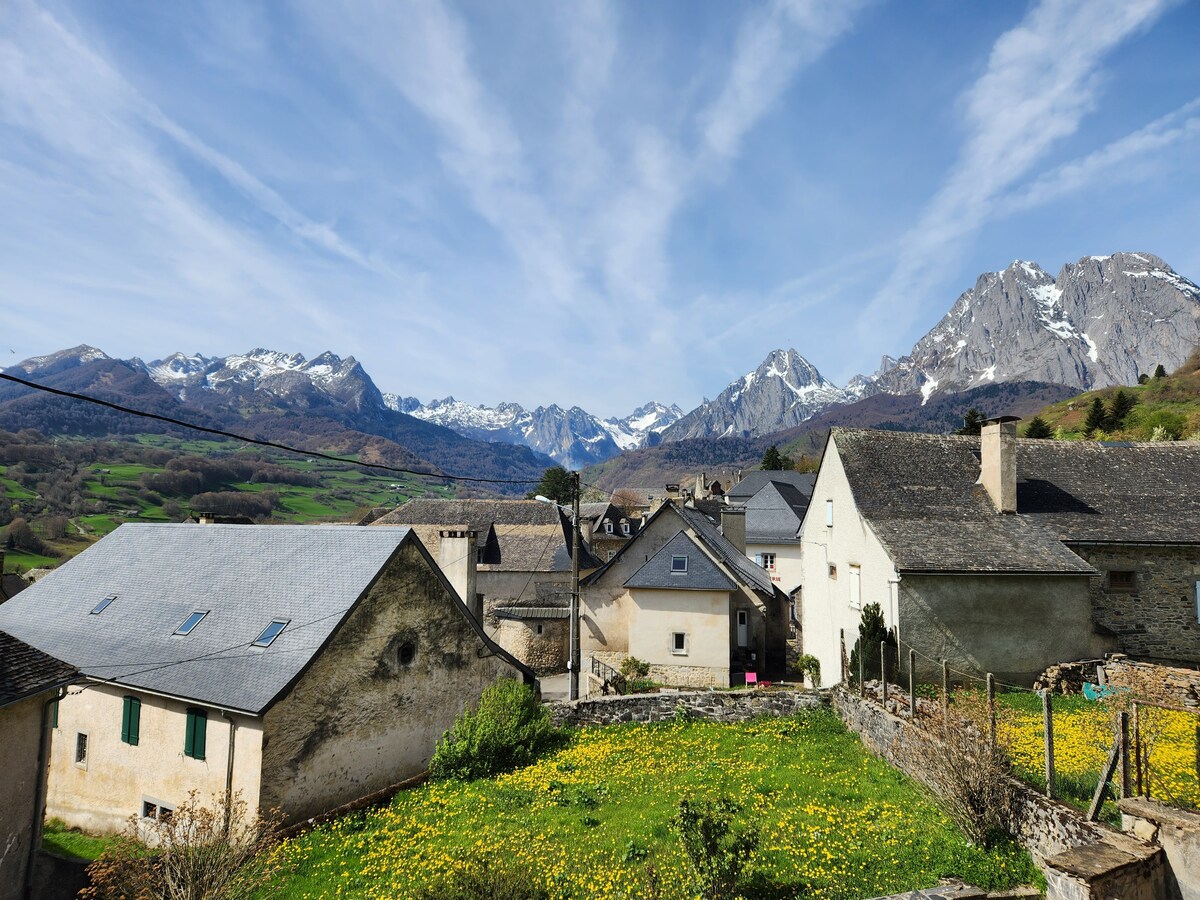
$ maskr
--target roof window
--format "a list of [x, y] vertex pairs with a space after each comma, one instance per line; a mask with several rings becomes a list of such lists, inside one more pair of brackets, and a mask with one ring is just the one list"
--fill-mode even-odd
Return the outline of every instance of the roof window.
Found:
[[671, 561], [671, 571], [674, 575], [688, 572], [688, 557], [685, 555], [674, 555]]
[[205, 618], [209, 611], [196, 611], [191, 614], [179, 627], [174, 633], [176, 635], [187, 635]]
[[90, 614], [95, 615], [102, 613], [116, 598], [116, 595], [110, 595], [101, 600], [90, 612]]
[[289, 622], [291, 620], [273, 620], [260, 634], [253, 642], [251, 646], [260, 647], [267, 647], [274, 641]]

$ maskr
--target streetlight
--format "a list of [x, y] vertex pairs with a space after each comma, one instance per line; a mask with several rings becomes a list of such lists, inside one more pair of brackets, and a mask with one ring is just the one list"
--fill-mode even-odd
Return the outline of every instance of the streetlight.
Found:
[[[568, 661], [569, 683], [569, 699], [576, 701], [579, 697], [579, 679], [580, 665], [579, 626], [580, 576], [579, 571], [580, 537], [579, 521], [580, 517], [580, 478], [578, 472], [572, 472], [573, 502], [570, 510], [572, 526], [572, 588], [569, 627], [569, 657]], [[567, 511], [568, 508], [543, 495], [536, 495], [534, 500], [556, 506], [560, 510]]]

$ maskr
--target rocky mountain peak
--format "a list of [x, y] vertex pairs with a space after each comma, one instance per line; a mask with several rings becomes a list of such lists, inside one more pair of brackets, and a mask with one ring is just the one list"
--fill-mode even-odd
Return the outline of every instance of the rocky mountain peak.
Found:
[[99, 359], [112, 359], [103, 351], [90, 345], [82, 344], [75, 347], [46, 355], [28, 358], [10, 367], [7, 371], [29, 374], [39, 373], [48, 374], [74, 368]]

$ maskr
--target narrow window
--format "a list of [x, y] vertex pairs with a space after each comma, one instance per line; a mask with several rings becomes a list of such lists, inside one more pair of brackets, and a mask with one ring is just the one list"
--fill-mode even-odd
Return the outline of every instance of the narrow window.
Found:
[[267, 647], [274, 641], [290, 620], [274, 620], [263, 630], [253, 643], [253, 646], [260, 647]]
[[686, 633], [677, 632], [672, 634], [672, 653], [675, 655], [686, 655], [687, 651], [687, 638]]
[[74, 760], [76, 765], [86, 769], [88, 757], [88, 733], [79, 732], [77, 735]]
[[685, 555], [677, 555], [672, 557], [671, 570], [672, 574], [685, 574], [688, 570], [688, 557]]
[[854, 564], [850, 564], [848, 570], [849, 604], [852, 609], [861, 609], [861, 569], [860, 565]]
[[206, 743], [207, 711], [197, 708], [187, 708], [184, 754], [189, 757], [201, 760], [205, 759]]
[[1134, 571], [1120, 570], [1113, 570], [1108, 573], [1109, 577], [1109, 590], [1116, 592], [1132, 592], [1136, 591], [1136, 574]]
[[630, 523], [626, 520], [622, 520], [621, 524], [621, 528], [622, 534], [626, 536], [630, 535], [631, 530]]
[[826, 500], [826, 527], [833, 527], [833, 499]]
[[159, 806], [158, 811], [158, 820], [163, 823], [168, 823], [171, 821], [174, 809], [163, 806]]
[[542, 623], [537, 623], [536, 628], [536, 634], [541, 635], [543, 634], [544, 627]]
[[604, 523], [604, 530], [606, 534], [612, 534], [614, 529], [611, 521], [605, 518]]
[[124, 696], [123, 701], [123, 708], [121, 738], [122, 742], [135, 746], [139, 744], [140, 728], [140, 714], [141, 702], [139, 698], [132, 696]]
[[188, 635], [205, 617], [209, 611], [196, 611], [191, 614], [179, 627], [174, 633], [177, 635]]
[[142, 804], [142, 817], [147, 819], [156, 820], [158, 816], [158, 808], [156, 804], [152, 802], [144, 800]]
[[837, 568], [836, 564], [828, 564], [828, 577], [832, 580], [836, 580], [838, 576]]
[[91, 611], [90, 614], [95, 615], [102, 613], [116, 598], [116, 595], [110, 595], [101, 600]]

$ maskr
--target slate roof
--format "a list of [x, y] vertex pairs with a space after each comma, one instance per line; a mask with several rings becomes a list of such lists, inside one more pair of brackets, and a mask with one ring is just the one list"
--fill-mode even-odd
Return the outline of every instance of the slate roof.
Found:
[[729, 488], [726, 494], [729, 504], [745, 503], [769, 482], [774, 481], [791, 485], [807, 497], [811, 497], [816, 479], [816, 473], [803, 473], [787, 470], [757, 470], [746, 473], [742, 480]]
[[1017, 440], [1017, 514], [998, 514], [979, 480], [979, 438], [834, 428], [832, 435], [860, 511], [902, 571], [981, 571], [1089, 574], [1094, 569], [1067, 548], [1071, 542], [1200, 544], [1200, 445], [1193, 443], [1113, 444]]
[[76, 668], [31, 646], [8, 633], [0, 630], [0, 709], [31, 697], [75, 681], [78, 674]]
[[[0, 628], [78, 667], [84, 675], [256, 715], [266, 709], [307, 666], [399, 547], [413, 537], [408, 529], [341, 526], [283, 526], [126, 524], [0, 607]], [[291, 620], [268, 648], [249, 646], [273, 619]], [[187, 637], [173, 634], [193, 611], [211, 610]], [[91, 610], [108, 595], [117, 597], [103, 612], [91, 615]]]
[[570, 608], [565, 606], [514, 606], [512, 607], [498, 607], [493, 610], [494, 615], [500, 619], [525, 620], [550, 619], [566, 619], [570, 617]]
[[717, 526], [703, 513], [694, 509], [673, 506], [695, 532], [707, 549], [749, 587], [769, 596], [779, 591], [771, 581], [769, 573], [750, 560], [722, 535]]
[[807, 495], [790, 483], [777, 481], [768, 481], [758, 492], [745, 503], [746, 543], [790, 544], [799, 543], [798, 530], [808, 506], [811, 494]]
[[[624, 587], [633, 588], [733, 591], [738, 586], [682, 531], [670, 540], [624, 583]], [[672, 572], [672, 559], [676, 556], [684, 556], [688, 558], [687, 571], [682, 573]]]
[[29, 586], [29, 582], [16, 573], [3, 573], [0, 577], [0, 603], [13, 597]]

